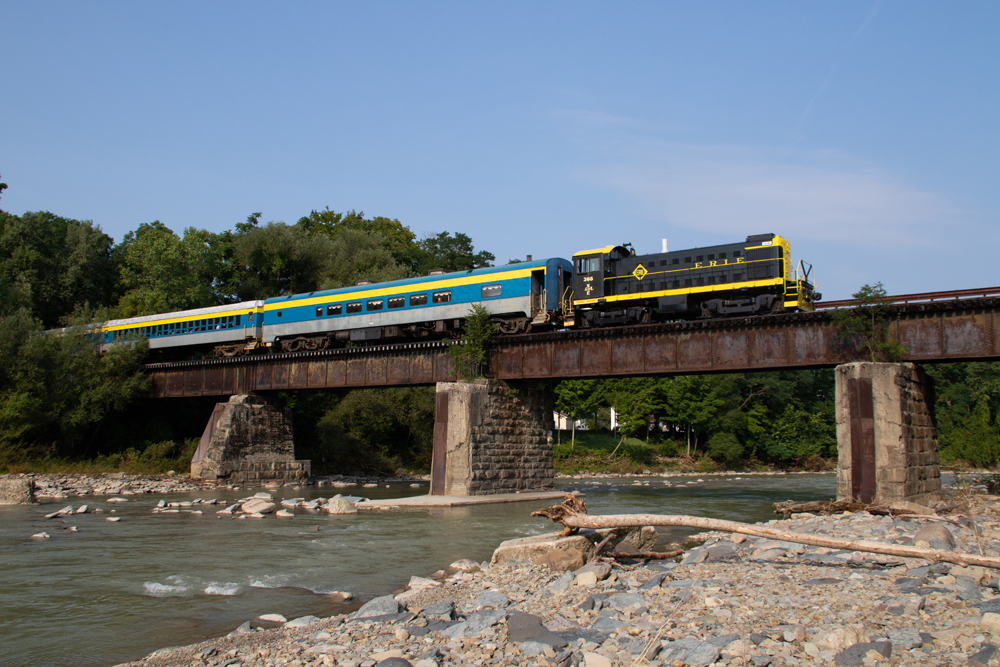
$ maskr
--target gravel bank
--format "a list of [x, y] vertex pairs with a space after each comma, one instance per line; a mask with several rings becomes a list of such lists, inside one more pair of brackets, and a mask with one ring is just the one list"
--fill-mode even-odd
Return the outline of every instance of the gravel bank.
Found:
[[[690, 665], [995, 665], [994, 646], [1000, 645], [1000, 582], [993, 571], [826, 549], [726, 534], [704, 534], [705, 544], [686, 553], [681, 563], [651, 561], [583, 568], [592, 572], [561, 573], [527, 562], [480, 566], [464, 561], [430, 579], [414, 578], [406, 594], [373, 600], [356, 613], [322, 619], [309, 617], [281, 625], [274, 621], [250, 621], [230, 636], [186, 647], [161, 650], [128, 666], [204, 665], [227, 666], [315, 665], [441, 667], [445, 665]], [[957, 550], [996, 555], [1000, 552], [1000, 498], [980, 495], [970, 499], [976, 509], [935, 518], [894, 519], [859, 513], [826, 517], [803, 515], [770, 524], [790, 530], [899, 543], [927, 542], [934, 547], [953, 539]]]
[[[32, 474], [0, 475], [0, 480], [30, 479], [33, 483], [35, 498], [41, 500], [62, 499], [72, 497], [119, 495], [164, 494], [217, 489], [237, 489], [241, 487], [219, 482], [193, 479], [188, 475], [165, 474], [161, 475], [132, 475], [124, 473], [106, 473], [99, 475], [73, 474]], [[372, 487], [381, 484], [426, 482], [429, 477], [412, 477], [408, 476], [376, 477], [333, 475], [314, 478], [308, 484], [338, 488], [361, 487]], [[267, 487], [278, 487], [278, 484], [268, 484]], [[297, 483], [282, 486], [302, 486]]]

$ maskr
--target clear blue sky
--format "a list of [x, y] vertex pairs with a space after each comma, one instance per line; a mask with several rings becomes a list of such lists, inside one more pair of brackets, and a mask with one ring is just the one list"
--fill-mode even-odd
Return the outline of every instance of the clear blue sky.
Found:
[[672, 250], [740, 239], [750, 233], [774, 232], [789, 237], [795, 257], [811, 261], [826, 298], [844, 298], [863, 284], [882, 281], [891, 293], [999, 285], [1000, 191], [1000, 3], [903, 1], [590, 3], [586, 2], [16, 2], [0, 0], [0, 174], [9, 185], [0, 207], [16, 213], [40, 209], [95, 222], [117, 239], [141, 223], [158, 219], [178, 232], [189, 225], [221, 232], [254, 211], [291, 224], [315, 207], [398, 218], [418, 233], [464, 231], [501, 261], [526, 255], [567, 257], [577, 250], [631, 241], [640, 252], [656, 252], [665, 236]]

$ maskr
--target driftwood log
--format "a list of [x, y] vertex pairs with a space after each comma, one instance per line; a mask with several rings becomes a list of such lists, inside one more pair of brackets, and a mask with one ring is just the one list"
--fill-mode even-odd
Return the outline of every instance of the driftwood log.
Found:
[[774, 503], [775, 509], [774, 513], [783, 515], [787, 518], [790, 514], [805, 513], [825, 514], [840, 513], [846, 511], [851, 512], [866, 511], [874, 515], [897, 515], [911, 513], [904, 510], [894, 510], [887, 506], [873, 505], [867, 505], [859, 502], [849, 501], [814, 501], [804, 502], [786, 501], [784, 502]]
[[966, 566], [978, 566], [1000, 569], [1000, 558], [920, 547], [913, 547], [869, 541], [839, 539], [772, 528], [765, 526], [744, 524], [739, 522], [681, 515], [662, 515], [640, 514], [589, 516], [583, 499], [565, 493], [562, 504], [533, 512], [531, 516], [542, 516], [562, 524], [567, 533], [580, 528], [597, 529], [651, 526], [677, 526], [697, 528], [703, 530], [736, 533], [839, 550], [867, 552], [906, 558], [920, 558], [933, 562], [944, 561]]

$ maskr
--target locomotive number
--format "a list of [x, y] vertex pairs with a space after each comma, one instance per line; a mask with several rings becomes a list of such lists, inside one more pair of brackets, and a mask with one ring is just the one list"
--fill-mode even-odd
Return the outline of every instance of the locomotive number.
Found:
[[592, 282], [594, 278], [593, 276], [584, 276], [583, 279], [584, 282]]

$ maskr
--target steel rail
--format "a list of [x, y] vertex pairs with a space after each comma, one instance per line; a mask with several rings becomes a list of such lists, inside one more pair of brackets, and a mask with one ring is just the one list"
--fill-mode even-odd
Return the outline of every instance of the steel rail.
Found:
[[[894, 303], [928, 302], [969, 298], [996, 296], [1000, 295], [1000, 287], [991, 287], [987, 288], [980, 288], [896, 295], [887, 297], [887, 303]], [[855, 306], [859, 302], [855, 299], [833, 301], [823, 301], [813, 304], [818, 309], [831, 309]]]

